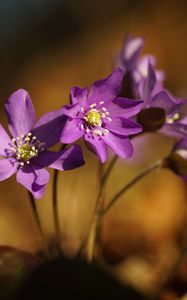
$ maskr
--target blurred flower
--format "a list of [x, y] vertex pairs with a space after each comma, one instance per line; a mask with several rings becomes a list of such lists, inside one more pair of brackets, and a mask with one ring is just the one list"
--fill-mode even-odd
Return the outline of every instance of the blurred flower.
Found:
[[[138, 89], [139, 83], [143, 80], [147, 78], [148, 74], [148, 66], [150, 62], [155, 69], [156, 65], [156, 58], [152, 55], [146, 55], [140, 58], [140, 54], [144, 43], [143, 38], [139, 37], [132, 38], [131, 36], [127, 35], [124, 42], [123, 47], [121, 51], [116, 60], [116, 65], [120, 67], [120, 68], [124, 70], [125, 79], [123, 83], [121, 96], [129, 95], [134, 98], [139, 99]], [[155, 72], [157, 81], [162, 82], [165, 77], [163, 71], [157, 70]]]
[[[150, 60], [148, 63], [148, 70], [147, 77], [143, 78], [142, 79], [138, 86], [138, 93], [139, 97], [143, 100], [143, 110], [139, 114], [137, 118], [140, 123], [143, 127], [145, 131], [153, 131], [158, 130], [162, 133], [169, 135], [174, 135], [173, 125], [179, 118], [179, 111], [181, 106], [184, 102], [183, 99], [176, 98], [168, 91], [164, 88], [162, 84], [157, 79], [156, 73], [154, 67]], [[171, 132], [170, 134], [168, 127], [168, 123]]]
[[118, 68], [112, 72], [112, 74], [105, 79], [97, 81], [93, 84], [89, 91], [87, 88], [83, 89], [76, 87], [72, 88], [71, 93], [71, 104], [63, 107], [63, 112], [67, 117], [66, 123], [62, 130], [61, 141], [64, 143], [71, 143], [83, 136], [86, 143], [91, 150], [98, 155], [102, 163], [106, 162], [107, 156], [107, 145], [119, 156], [126, 159], [130, 157], [133, 151], [131, 142], [129, 140], [128, 136], [141, 132], [142, 130], [141, 126], [128, 118], [137, 114], [140, 110], [142, 106], [142, 101], [131, 100], [126, 98], [122, 98], [118, 97], [123, 77], [123, 71]]
[[171, 153], [166, 159], [165, 162], [165, 166], [171, 169], [175, 174], [181, 176], [186, 182], [187, 180], [187, 137], [182, 139], [181, 139], [175, 144]]
[[49, 180], [49, 172], [43, 167], [48, 167], [60, 170], [66, 170], [78, 167], [84, 164], [81, 150], [79, 146], [75, 145], [66, 150], [57, 152], [48, 151], [47, 148], [57, 143], [59, 139], [63, 121], [62, 111], [60, 110], [53, 111], [46, 114], [35, 125], [35, 110], [28, 94], [25, 90], [21, 89], [11, 95], [5, 105], [5, 109], [8, 119], [9, 129], [13, 137], [11, 140], [10, 138], [0, 123], [0, 156], [3, 157], [0, 161], [0, 181], [3, 181], [12, 175], [17, 172], [17, 182], [21, 183], [24, 187], [32, 193], [35, 198], [41, 198], [45, 191], [45, 187]]

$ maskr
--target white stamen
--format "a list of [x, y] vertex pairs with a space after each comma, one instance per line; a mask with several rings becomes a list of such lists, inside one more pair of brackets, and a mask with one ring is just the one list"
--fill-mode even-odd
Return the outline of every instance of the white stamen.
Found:
[[100, 101], [99, 104], [104, 104], [104, 101]]
[[102, 131], [98, 129], [96, 130], [94, 130], [93, 133], [99, 136], [103, 135], [102, 134]]
[[95, 103], [92, 104], [88, 107], [92, 108], [98, 105]]
[[105, 112], [108, 110], [104, 107], [102, 107], [101, 110], [103, 110]]
[[83, 112], [84, 112], [84, 108], [82, 107], [79, 109]]
[[109, 117], [106, 118], [110, 121], [111, 121], [113, 120]]
[[109, 130], [107, 129], [103, 129], [103, 134], [105, 135], [109, 133]]

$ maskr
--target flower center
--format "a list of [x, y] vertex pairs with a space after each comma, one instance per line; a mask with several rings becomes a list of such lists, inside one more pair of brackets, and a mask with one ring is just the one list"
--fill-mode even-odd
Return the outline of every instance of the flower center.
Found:
[[19, 137], [13, 138], [12, 140], [11, 147], [9, 150], [9, 154], [11, 157], [15, 157], [18, 162], [20, 166], [24, 166], [25, 163], [29, 164], [31, 159], [32, 158], [37, 156], [39, 152], [44, 150], [44, 144], [37, 140], [35, 136], [32, 136], [32, 133], [28, 133], [26, 136], [22, 135]]
[[100, 112], [96, 109], [90, 109], [87, 113], [86, 115], [87, 119], [87, 123], [92, 126], [99, 126], [99, 128], [102, 124]]
[[106, 124], [107, 121], [111, 122], [112, 120], [109, 116], [109, 111], [107, 111], [106, 107], [103, 106], [104, 102], [105, 101], [101, 101], [98, 103], [93, 103], [90, 105], [88, 110], [86, 109], [85, 111], [84, 107], [81, 107], [79, 111], [80, 117], [81, 115], [80, 129], [85, 131], [88, 134], [92, 135], [92, 137], [99, 136], [103, 136], [109, 133], [109, 129], [105, 128]]
[[25, 162], [29, 160], [33, 157], [37, 156], [38, 150], [33, 146], [27, 143], [24, 144], [20, 146], [18, 146], [17, 151], [17, 158], [20, 159]]

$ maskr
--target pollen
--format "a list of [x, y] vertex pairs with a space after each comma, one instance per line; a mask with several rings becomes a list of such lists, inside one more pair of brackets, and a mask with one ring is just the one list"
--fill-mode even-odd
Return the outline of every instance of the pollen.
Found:
[[96, 109], [90, 109], [87, 113], [86, 115], [87, 123], [92, 126], [99, 126], [99, 128], [102, 124], [100, 112]]
[[18, 137], [12, 139], [11, 146], [9, 150], [9, 155], [16, 158], [20, 166], [21, 167], [22, 167], [26, 164], [30, 164], [30, 161], [32, 158], [37, 156], [39, 152], [43, 151], [45, 149], [44, 144], [45, 143], [41, 143], [35, 136], [32, 136], [32, 133], [28, 133], [25, 137], [23, 134]]

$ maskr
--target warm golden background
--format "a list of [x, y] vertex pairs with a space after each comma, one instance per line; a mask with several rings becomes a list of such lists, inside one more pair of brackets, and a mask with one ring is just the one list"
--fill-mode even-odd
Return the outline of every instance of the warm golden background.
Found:
[[[48, 111], [58, 108], [69, 100], [69, 91], [71, 86], [76, 85], [84, 87], [105, 76], [112, 70], [112, 59], [121, 47], [125, 33], [145, 37], [144, 53], [152, 53], [157, 57], [158, 67], [166, 72], [166, 86], [178, 96], [187, 96], [187, 6], [186, 1], [155, 1], [97, 0], [93, 1], [75, 0], [64, 1], [52, 0], [15, 0], [0, 1], [0, 104], [1, 122], [5, 125], [6, 120], [3, 111], [3, 104], [12, 92], [21, 87], [28, 90], [36, 107], [38, 117]], [[152, 291], [161, 280], [180, 252], [185, 233], [185, 225], [187, 218], [187, 192], [185, 184], [168, 170], [162, 170], [154, 173], [140, 183], [116, 204], [106, 217], [102, 232], [104, 253], [110, 262], [115, 260], [121, 262], [113, 267], [120, 279], [130, 282], [133, 286], [144, 292]], [[85, 150], [86, 165], [79, 170], [61, 173], [59, 188], [59, 203], [62, 233], [62, 245], [66, 255], [74, 255], [85, 233], [91, 217], [97, 190], [97, 158]], [[16, 182], [14, 177], [0, 184], [0, 244], [9, 245], [32, 252], [39, 248], [40, 243], [38, 231], [33, 220], [26, 193]], [[106, 191], [106, 199], [109, 199], [114, 192], [150, 163], [166, 155], [171, 148], [173, 140], [157, 135], [150, 134], [134, 141], [135, 149], [134, 158], [127, 162], [118, 161]], [[51, 200], [51, 186], [49, 183], [44, 199], [36, 201], [45, 233], [49, 239], [53, 236], [54, 230], [53, 226]]]

